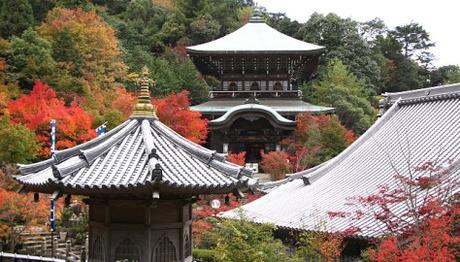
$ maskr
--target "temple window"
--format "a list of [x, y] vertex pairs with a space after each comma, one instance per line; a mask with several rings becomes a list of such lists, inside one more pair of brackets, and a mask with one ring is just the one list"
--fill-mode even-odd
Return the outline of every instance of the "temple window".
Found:
[[283, 90], [283, 86], [282, 85], [279, 81], [275, 83], [273, 87], [273, 90], [277, 91], [281, 91]]
[[258, 83], [257, 82], [253, 82], [251, 85], [250, 90], [253, 91], [260, 91], [260, 87]]
[[140, 256], [139, 248], [129, 239], [125, 238], [117, 247], [115, 251], [115, 261], [119, 261], [120, 260], [122, 261], [127, 260], [131, 262], [137, 262], [141, 261]]
[[238, 89], [237, 84], [235, 82], [231, 82], [228, 86], [228, 90], [231, 91], [237, 91]]
[[155, 248], [154, 251], [153, 262], [173, 261], [177, 261], [176, 248], [172, 242], [168, 237], [164, 236], [158, 243]]

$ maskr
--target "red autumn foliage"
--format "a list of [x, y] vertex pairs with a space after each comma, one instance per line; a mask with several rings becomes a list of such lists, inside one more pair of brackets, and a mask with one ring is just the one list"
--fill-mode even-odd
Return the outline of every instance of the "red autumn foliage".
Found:
[[243, 166], [245, 165], [245, 159], [246, 153], [245, 151], [241, 151], [243, 152], [235, 153], [229, 152], [227, 156], [227, 159], [228, 161], [238, 165]]
[[131, 114], [133, 109], [133, 107], [136, 101], [136, 97], [131, 93], [126, 90], [125, 88], [121, 87], [120, 87], [116, 89], [116, 97], [112, 102], [112, 108], [121, 112], [124, 118], [128, 118]]
[[49, 124], [51, 119], [56, 119], [57, 123], [56, 134], [56, 149], [62, 149], [67, 148], [86, 141], [94, 137], [96, 132], [91, 128], [93, 117], [85, 112], [76, 102], [72, 102], [70, 106], [66, 106], [64, 100], [57, 97], [56, 92], [47, 85], [38, 80], [34, 84], [33, 91], [29, 94], [25, 94], [16, 100], [12, 101], [8, 104], [8, 109], [11, 121], [15, 123], [21, 123], [31, 130], [35, 132], [37, 140], [42, 144], [42, 148], [39, 153], [39, 157], [48, 157], [50, 154], [50, 129]]
[[183, 90], [179, 93], [173, 93], [163, 98], [153, 99], [153, 103], [156, 107], [157, 111], [157, 115], [162, 122], [186, 138], [196, 143], [200, 144], [205, 143], [208, 131], [207, 126], [207, 120], [201, 118], [201, 113], [190, 110], [190, 101], [188, 97], [188, 91]]
[[280, 142], [285, 146], [286, 151], [289, 155], [289, 159], [293, 167], [293, 171], [298, 172], [317, 165], [324, 162], [337, 155], [356, 139], [354, 133], [344, 127], [336, 117], [329, 115], [315, 115], [307, 113], [297, 114], [297, 125], [295, 130], [292, 135]]
[[[7, 191], [0, 185], [0, 241], [8, 245], [11, 252], [15, 252], [16, 245], [19, 241], [21, 232], [23, 232], [33, 225], [44, 225], [47, 220], [49, 209], [46, 205], [45, 201], [41, 200], [37, 203], [34, 203], [32, 194], [19, 194], [13, 191]], [[23, 227], [18, 227], [19, 224]]]
[[[408, 175], [402, 175], [398, 172], [394, 177], [396, 186], [381, 185], [375, 194], [351, 199], [350, 205], [365, 209], [352, 213], [330, 212], [338, 217], [350, 217], [356, 220], [362, 219], [366, 215], [372, 217], [383, 224], [385, 236], [369, 254], [373, 261], [455, 261], [460, 254], [456, 248], [460, 243], [460, 234], [458, 226], [460, 215], [460, 205], [452, 196], [459, 184], [459, 178], [451, 174], [452, 168], [451, 162], [445, 163], [438, 163], [431, 161], [427, 161], [412, 168]], [[405, 208], [401, 213], [396, 207]], [[357, 232], [360, 230], [352, 226]]]
[[262, 162], [261, 160], [260, 164], [263, 171], [271, 175], [273, 180], [278, 180], [284, 178], [286, 174], [292, 171], [292, 167], [289, 161], [289, 155], [285, 152], [278, 151], [274, 151], [267, 153], [261, 152]]

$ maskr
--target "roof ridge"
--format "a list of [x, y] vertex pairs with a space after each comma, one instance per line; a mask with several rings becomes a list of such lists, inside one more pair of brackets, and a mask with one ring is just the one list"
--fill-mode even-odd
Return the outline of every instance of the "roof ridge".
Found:
[[252, 171], [248, 168], [237, 165], [227, 161], [225, 155], [218, 153], [214, 150], [207, 149], [202, 146], [192, 142], [186, 139], [170, 128], [158, 120], [153, 120], [151, 126], [151, 127], [156, 129], [157, 131], [166, 136], [168, 140], [177, 142], [175, 143], [189, 153], [197, 157], [199, 160], [208, 165], [226, 173], [234, 173], [234, 177], [236, 178], [241, 175], [250, 176], [252, 175]]
[[438, 86], [424, 88], [406, 91], [398, 92], [387, 92], [382, 95], [385, 97], [381, 103], [381, 108], [392, 104], [399, 98], [403, 99], [400, 103], [401, 105], [415, 103], [433, 101], [443, 99], [455, 98], [458, 95], [460, 95], [460, 83], [453, 83], [455, 84], [450, 84]]
[[130, 133], [132, 131], [137, 127], [139, 126], [139, 121], [134, 119], [132, 119], [124, 128], [119, 130], [120, 131], [116, 133], [112, 136], [108, 138], [101, 143], [92, 148], [86, 150], [84, 149], [80, 149], [81, 155], [85, 156], [85, 160], [89, 163], [91, 163], [94, 159], [103, 154], [111, 148], [121, 140], [125, 138], [126, 134]]
[[[298, 173], [306, 172], [299, 178], [304, 179], [304, 184], [309, 185], [321, 178], [325, 173], [333, 168], [342, 160], [353, 152], [363, 143], [368, 139], [384, 124], [396, 113], [399, 108], [399, 103], [402, 99], [398, 99], [385, 114], [380, 117], [370, 128], [348, 147], [338, 155], [328, 161], [322, 166], [312, 172], [307, 172], [310, 170], [305, 170]], [[296, 175], [297, 173], [295, 173], [292, 175]]]

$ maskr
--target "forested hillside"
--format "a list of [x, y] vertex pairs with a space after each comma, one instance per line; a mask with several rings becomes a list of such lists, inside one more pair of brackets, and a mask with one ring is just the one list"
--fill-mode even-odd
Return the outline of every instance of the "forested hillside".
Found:
[[[109, 128], [118, 124], [129, 116], [136, 89], [135, 79], [142, 66], [146, 65], [150, 70], [151, 78], [157, 80], [152, 94], [158, 98], [186, 90], [193, 105], [206, 100], [208, 88], [216, 84], [216, 79], [202, 77], [185, 53], [185, 46], [206, 42], [232, 32], [248, 21], [253, 11], [254, 3], [250, 0], [58, 0], [3, 0], [0, 12], [0, 107], [2, 114], [2, 132], [32, 138], [21, 141], [1, 137], [0, 150], [5, 153], [0, 162], [13, 162], [49, 156], [49, 142], [48, 122], [51, 117], [60, 117], [61, 123], [58, 127], [58, 148], [64, 148], [86, 140], [94, 136], [93, 128], [107, 121]], [[314, 13], [304, 24], [294, 21], [282, 14], [267, 13], [261, 8], [265, 20], [279, 31], [305, 41], [325, 46], [327, 51], [321, 58], [319, 69], [313, 80], [301, 86], [306, 100], [316, 104], [335, 107], [342, 125], [358, 134], [364, 132], [375, 119], [377, 102], [381, 93], [399, 91], [460, 81], [460, 68], [454, 65], [435, 68], [432, 63], [433, 57], [429, 49], [434, 43], [429, 34], [417, 23], [389, 28], [378, 18], [364, 23], [330, 14]], [[203, 141], [205, 135], [198, 134], [195, 141]], [[180, 104], [189, 105], [182, 95]], [[197, 123], [202, 128], [206, 123]]]

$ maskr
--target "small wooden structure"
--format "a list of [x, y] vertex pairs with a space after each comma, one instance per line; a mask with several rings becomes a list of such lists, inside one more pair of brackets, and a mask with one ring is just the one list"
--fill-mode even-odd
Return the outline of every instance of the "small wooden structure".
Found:
[[125, 122], [105, 134], [85, 143], [72, 148], [56, 152], [51, 159], [28, 165], [19, 165], [20, 175], [15, 177], [27, 191], [47, 193], [55, 195], [72, 194], [87, 196], [86, 202], [89, 206], [89, 261], [137, 261], [141, 262], [192, 261], [192, 204], [194, 197], [200, 194], [217, 194], [233, 192], [238, 193], [254, 185], [256, 180], [251, 179], [252, 171], [226, 161], [224, 156], [187, 140], [160, 122], [155, 114], [155, 107], [150, 103], [149, 87], [152, 82], [148, 77], [148, 72], [144, 71], [140, 81], [141, 91], [132, 116]]
[[199, 70], [205, 75], [211, 75], [220, 80], [220, 85], [213, 87], [209, 94], [209, 101], [191, 108], [202, 113], [209, 121], [211, 131], [208, 141], [208, 147], [224, 153], [228, 151], [237, 152], [246, 151], [246, 161], [256, 163], [260, 160], [260, 150], [269, 151], [280, 150], [280, 141], [288, 136], [295, 127], [296, 114], [304, 112], [317, 113], [332, 113], [333, 108], [317, 106], [302, 101], [302, 92], [298, 89], [298, 85], [311, 78], [317, 68], [319, 56], [324, 52], [324, 47], [304, 42], [286, 35], [267, 25], [257, 12], [246, 25], [232, 33], [210, 42], [194, 46], [187, 47], [188, 54]]

